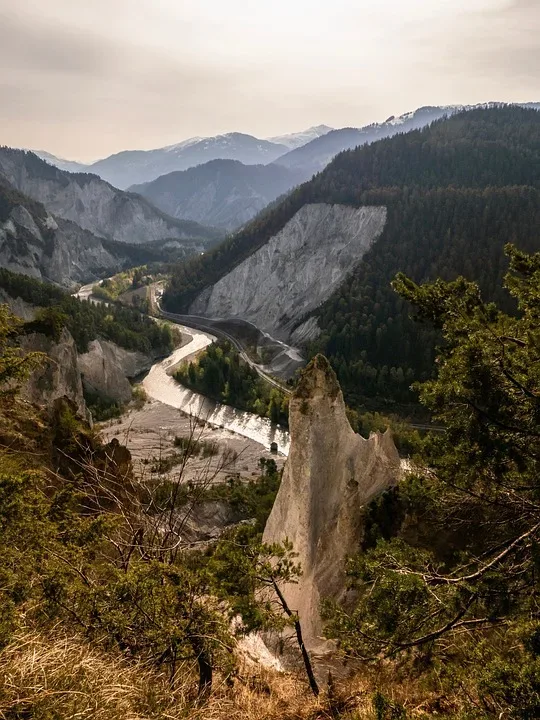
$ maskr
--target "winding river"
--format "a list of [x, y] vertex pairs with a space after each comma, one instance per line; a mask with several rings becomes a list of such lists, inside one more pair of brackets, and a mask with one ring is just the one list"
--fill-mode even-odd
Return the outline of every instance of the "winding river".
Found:
[[290, 440], [288, 431], [273, 424], [269, 420], [248, 412], [238, 410], [229, 406], [220, 404], [190, 390], [176, 382], [172, 376], [175, 367], [187, 357], [202, 350], [215, 340], [215, 337], [207, 333], [178, 325], [182, 334], [192, 338], [189, 342], [176, 350], [165, 359], [154, 364], [142, 382], [143, 387], [149, 397], [205, 421], [212, 426], [221, 427], [259, 443], [269, 449], [271, 442], [277, 442], [278, 452], [288, 456]]
[[[223, 428], [259, 443], [269, 449], [272, 442], [276, 442], [279, 454], [288, 455], [290, 443], [289, 431], [272, 424], [268, 419], [215, 402], [186, 388], [174, 380], [172, 373], [177, 365], [186, 358], [200, 351], [216, 340], [214, 335], [177, 324], [183, 336], [191, 339], [166, 358], [154, 364], [142, 382], [143, 387], [149, 398], [153, 399], [205, 421], [211, 426]], [[91, 283], [80, 288], [73, 296], [92, 302], [103, 302], [92, 297], [92, 289], [95, 283]]]

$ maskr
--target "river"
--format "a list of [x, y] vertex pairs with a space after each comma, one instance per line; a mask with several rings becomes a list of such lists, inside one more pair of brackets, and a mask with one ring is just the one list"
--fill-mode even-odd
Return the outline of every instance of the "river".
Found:
[[192, 340], [176, 350], [165, 359], [154, 364], [141, 384], [149, 397], [153, 399], [204, 420], [212, 426], [224, 428], [259, 443], [268, 449], [273, 441], [277, 443], [279, 453], [289, 455], [290, 437], [288, 431], [273, 424], [268, 419], [224, 405], [215, 402], [188, 389], [175, 381], [171, 374], [175, 367], [187, 357], [202, 350], [215, 340], [215, 337], [207, 333], [178, 325], [183, 335], [191, 336]]
[[[272, 442], [277, 443], [279, 453], [286, 456], [289, 452], [290, 438], [288, 431], [273, 424], [268, 419], [215, 402], [188, 389], [175, 381], [171, 374], [175, 367], [187, 357], [200, 351], [217, 339], [213, 335], [177, 324], [183, 336], [187, 336], [190, 340], [163, 360], [157, 362], [153, 365], [142, 383], [144, 390], [150, 398], [204, 420], [210, 425], [228, 430], [257, 442], [269, 449]], [[92, 302], [104, 302], [92, 297], [92, 289], [96, 282], [81, 287], [74, 297]]]

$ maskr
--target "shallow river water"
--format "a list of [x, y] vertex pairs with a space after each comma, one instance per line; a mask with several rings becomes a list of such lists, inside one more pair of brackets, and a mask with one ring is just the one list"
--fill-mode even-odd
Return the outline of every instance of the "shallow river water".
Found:
[[278, 444], [278, 452], [288, 456], [290, 439], [288, 431], [273, 424], [267, 419], [213, 401], [186, 388], [175, 381], [171, 374], [176, 366], [185, 358], [203, 349], [216, 339], [207, 333], [182, 326], [178, 326], [183, 335], [190, 336], [192, 340], [176, 350], [165, 359], [154, 364], [142, 383], [148, 397], [204, 420], [212, 426], [224, 428], [261, 444], [268, 448], [273, 441]]

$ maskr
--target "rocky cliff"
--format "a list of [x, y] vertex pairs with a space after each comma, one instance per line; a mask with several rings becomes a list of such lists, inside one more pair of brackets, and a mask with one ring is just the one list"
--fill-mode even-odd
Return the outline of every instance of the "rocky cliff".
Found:
[[194, 222], [178, 220], [168, 216], [153, 206], [145, 199], [137, 195], [120, 191], [96, 175], [68, 173], [48, 164], [32, 153], [0, 147], [0, 174], [19, 191], [42, 203], [50, 213], [70, 221], [100, 237], [132, 244], [149, 243], [165, 238], [172, 238], [184, 240], [200, 239], [203, 244], [219, 237], [220, 233], [213, 229], [204, 227]]
[[[239, 318], [251, 322], [262, 330], [279, 339], [286, 340], [305, 317], [327, 299], [359, 261], [382, 231], [386, 220], [386, 208], [371, 206], [358, 208], [320, 203], [304, 205], [280, 231], [263, 246], [215, 284], [205, 289], [190, 306], [191, 314], [230, 319]], [[317, 326], [312, 321], [307, 334], [310, 338], [317, 334]]]
[[140, 249], [126, 244], [113, 243], [99, 238], [72, 222], [52, 216], [43, 205], [22, 194], [0, 176], [0, 266], [15, 272], [54, 282], [68, 288], [79, 283], [89, 282], [107, 273], [112, 274], [141, 260]]
[[37, 405], [47, 408], [51, 408], [57, 399], [66, 397], [72, 401], [81, 417], [87, 417], [87, 413], [80, 373], [77, 366], [77, 351], [74, 339], [68, 331], [64, 328], [57, 342], [51, 338], [39, 333], [24, 336], [21, 341], [21, 347], [24, 352], [41, 352], [47, 356], [43, 362], [32, 374], [21, 390], [21, 397]]
[[96, 339], [89, 344], [88, 351], [78, 357], [78, 366], [85, 389], [91, 392], [122, 403], [128, 402], [132, 396], [131, 386], [129, 380], [134, 378], [151, 367], [153, 361], [150, 356], [139, 352], [129, 351], [109, 341]]
[[300, 583], [285, 586], [284, 594], [291, 609], [298, 612], [308, 648], [318, 650], [325, 646], [320, 639], [322, 630], [319, 608], [321, 600], [326, 597], [337, 599], [345, 594], [345, 562], [347, 557], [357, 552], [363, 535], [362, 508], [375, 496], [397, 483], [400, 472], [400, 459], [390, 434], [373, 434], [367, 440], [353, 432], [347, 419], [343, 397], [334, 372], [325, 357], [319, 355], [308, 365], [290, 402], [289, 421], [291, 444], [280, 489], [265, 528], [263, 539], [265, 543], [282, 542], [287, 537], [292, 543], [302, 569]]

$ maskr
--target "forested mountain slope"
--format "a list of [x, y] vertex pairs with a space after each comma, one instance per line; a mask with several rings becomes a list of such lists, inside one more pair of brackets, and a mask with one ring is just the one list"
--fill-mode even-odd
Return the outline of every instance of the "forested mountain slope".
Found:
[[58, 216], [76, 223], [81, 227], [101, 237], [132, 244], [147, 243], [166, 238], [173, 238], [183, 240], [199, 239], [203, 243], [216, 239], [220, 234], [216, 229], [204, 227], [196, 223], [172, 218], [153, 206], [145, 198], [118, 190], [95, 175], [68, 173], [50, 165], [32, 153], [3, 147], [0, 151], [0, 174], [21, 192], [44, 204], [48, 211]]
[[[279, 158], [275, 162], [286, 167], [302, 172], [305, 180], [320, 171], [340, 152], [402, 133], [422, 128], [439, 119], [464, 111], [471, 111], [478, 108], [501, 106], [501, 103], [488, 103], [487, 105], [471, 106], [456, 105], [452, 106], [425, 106], [397, 117], [392, 116], [384, 122], [370, 124], [360, 128], [349, 127], [334, 130], [294, 150]], [[540, 103], [530, 103], [524, 106], [540, 109]]]
[[283, 201], [206, 256], [178, 267], [165, 298], [170, 309], [187, 309], [202, 289], [213, 284], [274, 237], [306, 203], [337, 203], [356, 206], [386, 206], [387, 218], [384, 230], [338, 290], [317, 313], [321, 334], [315, 347], [329, 355], [350, 402], [359, 404], [366, 397], [405, 401], [411, 400], [409, 384], [431, 372], [435, 334], [426, 327], [412, 326], [408, 307], [394, 293], [390, 284], [396, 272], [402, 271], [417, 281], [462, 274], [477, 281], [488, 296], [495, 298], [503, 271], [502, 246], [510, 240], [527, 251], [540, 250], [540, 113], [512, 106], [469, 111], [418, 130], [340, 154], [323, 172], [294, 191]]
[[207, 225], [233, 230], [246, 223], [271, 202], [305, 179], [302, 175], [279, 165], [246, 165], [234, 160], [214, 160], [184, 171], [173, 172], [162, 176], [148, 183], [133, 186], [129, 189], [145, 197], [156, 206], [173, 217], [191, 220]]

